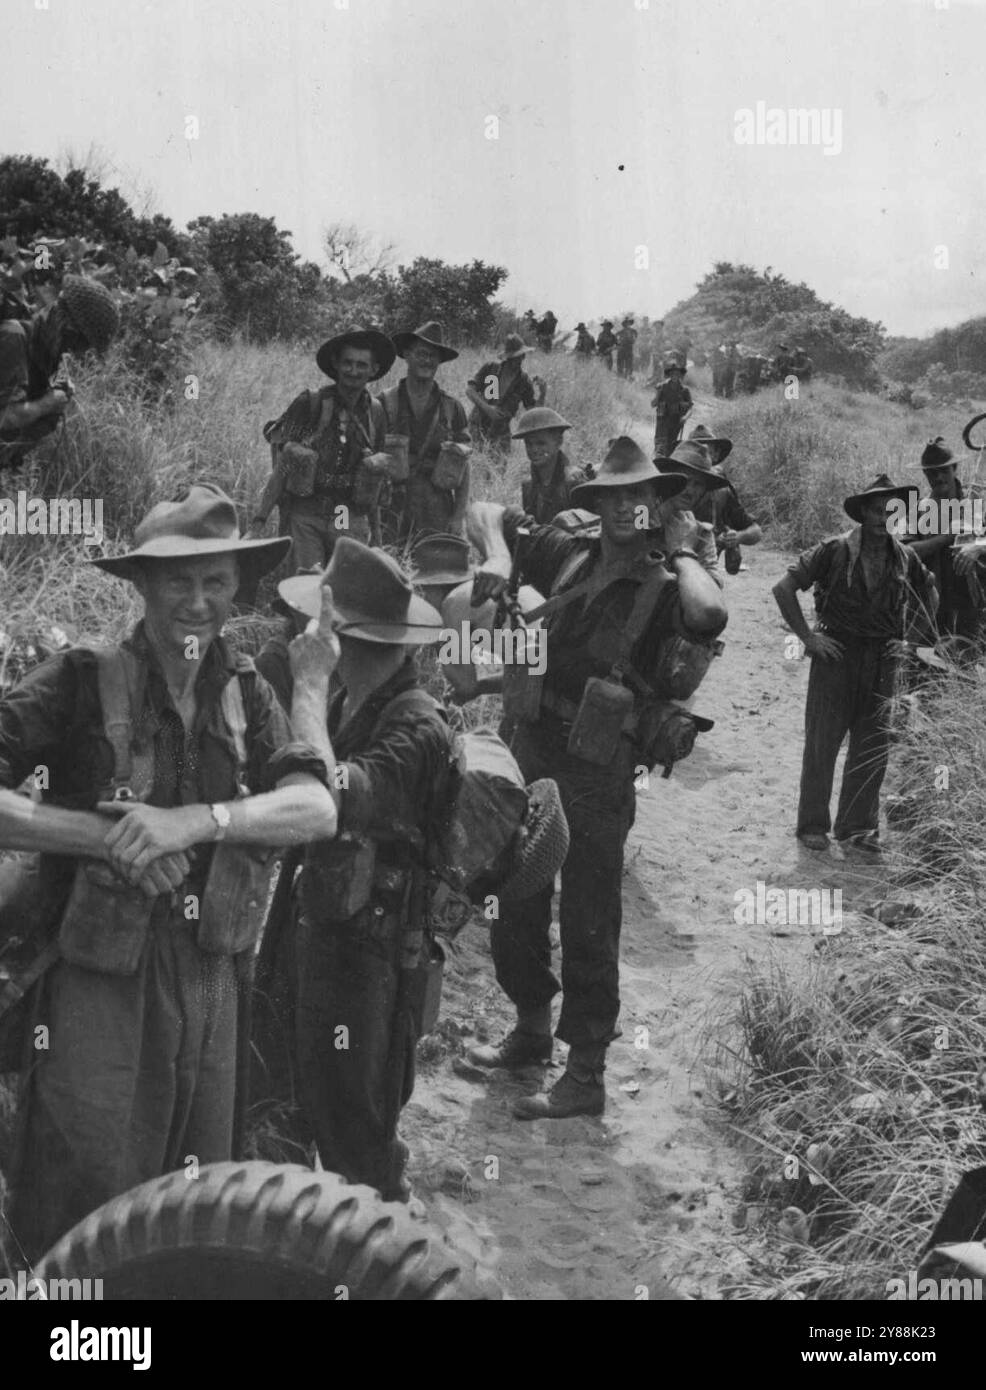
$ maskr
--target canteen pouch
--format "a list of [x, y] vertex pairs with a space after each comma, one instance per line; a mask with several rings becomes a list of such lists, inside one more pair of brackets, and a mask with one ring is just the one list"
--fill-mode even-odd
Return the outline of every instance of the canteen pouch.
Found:
[[309, 851], [305, 872], [302, 876], [303, 910], [311, 921], [346, 921], [371, 901], [376, 865], [376, 844], [373, 840], [342, 834], [330, 842], [313, 846]]
[[433, 469], [431, 477], [432, 486], [441, 491], [454, 491], [461, 487], [465, 478], [466, 460], [470, 452], [468, 447], [452, 442], [443, 444]]
[[203, 952], [220, 955], [235, 955], [256, 945], [266, 914], [269, 887], [276, 853], [266, 849], [253, 849], [221, 842], [215, 846], [203, 894], [196, 934], [196, 944]]
[[318, 457], [314, 451], [295, 444], [286, 444], [281, 451], [281, 464], [284, 474], [284, 487], [286, 492], [297, 498], [308, 498], [314, 494]]
[[695, 693], [708, 671], [714, 659], [725, 648], [722, 641], [699, 642], [688, 639], [680, 635], [674, 635], [661, 642], [651, 680], [652, 685], [663, 695], [675, 700], [685, 700]]
[[110, 975], [131, 976], [136, 972], [146, 940], [149, 923], [157, 899], [145, 896], [143, 892], [120, 879], [108, 866], [97, 860], [83, 860], [78, 864], [70, 895], [59, 926], [58, 945], [62, 959], [73, 965]]
[[394, 433], [389, 433], [385, 435], [383, 451], [390, 456], [391, 464], [387, 471], [387, 475], [392, 483], [401, 483], [406, 481], [410, 473], [409, 456], [410, 436]]
[[625, 686], [612, 680], [590, 677], [587, 681], [568, 737], [567, 752], [588, 762], [609, 767], [616, 759], [625, 722], [633, 714], [634, 700], [632, 692]]

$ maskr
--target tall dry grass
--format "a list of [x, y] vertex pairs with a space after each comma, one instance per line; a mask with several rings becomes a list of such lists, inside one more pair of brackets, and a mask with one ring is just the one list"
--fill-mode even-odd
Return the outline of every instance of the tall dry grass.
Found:
[[[986, 1060], [986, 787], [980, 774], [986, 752], [986, 675], [976, 670], [955, 673], [922, 695], [894, 755], [890, 775], [914, 800], [912, 817], [896, 839], [891, 861], [898, 887], [884, 903], [848, 923], [842, 935], [822, 939], [817, 956], [804, 974], [757, 971], [744, 988], [738, 1018], [746, 1052], [727, 1087], [734, 1122], [752, 1157], [746, 1196], [757, 1216], [755, 1227], [756, 1272], [731, 1290], [733, 1297], [886, 1298], [888, 1281], [913, 1269], [948, 1198], [964, 1171], [986, 1164], [984, 1069]], [[806, 1215], [805, 1239], [794, 1239], [784, 1210], [794, 1206]]]

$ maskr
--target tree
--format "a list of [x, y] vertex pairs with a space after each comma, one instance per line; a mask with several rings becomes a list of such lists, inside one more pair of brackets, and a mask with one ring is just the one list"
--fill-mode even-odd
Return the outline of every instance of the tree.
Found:
[[273, 219], [251, 213], [196, 218], [189, 225], [195, 248], [216, 276], [219, 288], [218, 300], [205, 306], [216, 315], [219, 331], [226, 335], [238, 329], [257, 341], [294, 336], [310, 331], [317, 320], [322, 274], [314, 263], [302, 262], [291, 246], [291, 232], [278, 229]]
[[388, 275], [384, 300], [386, 321], [392, 331], [413, 327], [432, 318], [441, 321], [451, 341], [464, 344], [474, 344], [489, 341], [494, 334], [495, 316], [492, 300], [509, 273], [505, 268], [487, 265], [478, 259], [468, 265], [454, 266], [437, 259], [419, 257], [409, 266], [399, 266], [395, 278]]
[[395, 246], [393, 242], [378, 240], [352, 223], [335, 222], [326, 227], [323, 234], [323, 243], [327, 260], [349, 286], [357, 279], [376, 279], [388, 273], [393, 263]]

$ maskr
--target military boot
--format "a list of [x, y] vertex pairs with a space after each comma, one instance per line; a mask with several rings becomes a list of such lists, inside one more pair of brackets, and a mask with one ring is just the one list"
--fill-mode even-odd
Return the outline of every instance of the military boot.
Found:
[[514, 1107], [513, 1113], [516, 1118], [527, 1120], [542, 1118], [565, 1118], [580, 1115], [596, 1116], [603, 1113], [605, 1106], [604, 1074], [606, 1045], [571, 1047], [566, 1069], [562, 1076], [548, 1092], [520, 1098]]
[[467, 1057], [474, 1065], [486, 1068], [501, 1068], [516, 1069], [536, 1065], [546, 1065], [551, 1062], [552, 1056], [553, 1039], [551, 1034], [527, 1032], [515, 1026], [499, 1043], [475, 1046], [468, 1050]]

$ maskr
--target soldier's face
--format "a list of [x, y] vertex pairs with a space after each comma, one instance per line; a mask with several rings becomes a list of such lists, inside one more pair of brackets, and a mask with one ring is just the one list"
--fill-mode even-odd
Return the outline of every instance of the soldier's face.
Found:
[[370, 349], [362, 349], [347, 345], [340, 350], [336, 359], [337, 382], [346, 394], [356, 394], [366, 386], [376, 369], [376, 362]]
[[631, 544], [643, 534], [651, 523], [651, 513], [656, 501], [655, 489], [652, 482], [643, 482], [636, 485], [600, 488], [595, 494], [594, 510], [600, 515], [602, 535], [612, 544], [621, 545]]
[[931, 494], [935, 498], [945, 500], [955, 495], [955, 482], [956, 470], [955, 465], [949, 464], [942, 467], [933, 469], [927, 471], [927, 479]]
[[152, 641], [170, 655], [193, 659], [204, 654], [209, 645], [220, 632], [230, 613], [240, 579], [238, 562], [232, 554], [152, 561], [143, 562], [135, 583], [145, 602], [145, 625]]
[[705, 494], [707, 489], [704, 480], [700, 477], [688, 474], [688, 481], [684, 489], [676, 495], [673, 500], [678, 510], [691, 510]]
[[404, 355], [408, 365], [408, 375], [414, 379], [424, 382], [432, 380], [435, 376], [440, 362], [439, 354], [432, 348], [419, 341], [415, 341]]
[[537, 467], [544, 467], [554, 462], [561, 447], [564, 432], [557, 429], [537, 430], [526, 436], [524, 442], [527, 456], [532, 466]]

